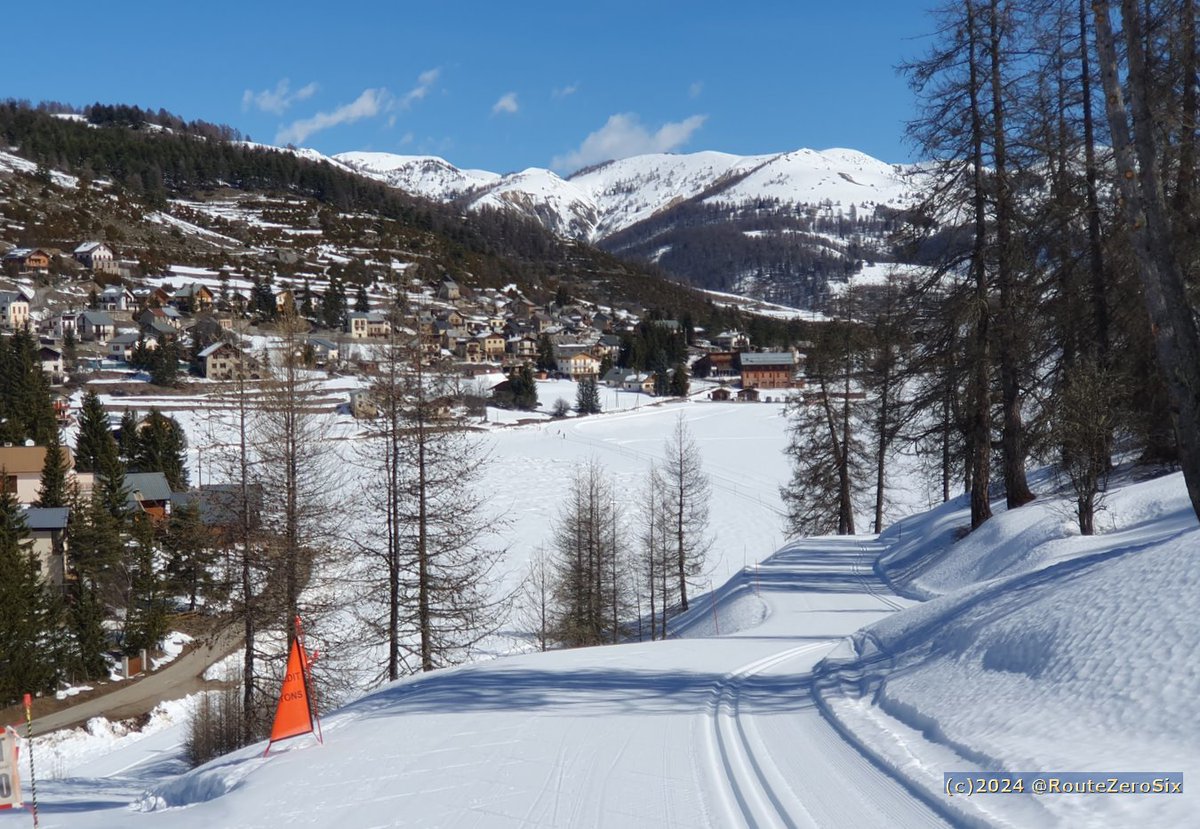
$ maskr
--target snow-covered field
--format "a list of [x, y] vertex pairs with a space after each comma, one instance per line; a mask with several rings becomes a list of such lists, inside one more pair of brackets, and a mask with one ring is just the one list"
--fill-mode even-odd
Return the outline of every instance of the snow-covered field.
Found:
[[[1106, 497], [1097, 536], [1083, 539], [1075, 532], [1068, 497], [1054, 494], [1052, 478], [1038, 478], [1039, 500], [1017, 511], [1002, 510], [982, 529], [957, 541], [968, 521], [964, 503], [953, 502], [922, 513], [924, 490], [907, 472], [899, 475], [896, 512], [917, 512], [876, 536], [784, 541], [777, 488], [788, 474], [781, 404], [720, 404], [693, 400], [482, 432], [495, 457], [478, 482], [504, 517], [506, 586], [515, 582], [532, 550], [547, 541], [564, 487], [577, 463], [596, 458], [634, 503], [643, 477], [681, 413], [700, 446], [713, 484], [711, 593], [701, 592], [668, 641], [500, 658], [401, 681], [365, 695], [325, 718], [325, 745], [299, 737], [264, 759], [258, 745], [184, 773], [178, 712], [162, 710], [140, 740], [104, 723], [38, 743], [53, 778], [39, 780], [43, 826], [509, 826], [911, 826], [938, 825], [1179, 827], [1193, 825], [1198, 803], [1191, 795], [996, 795], [947, 799], [941, 777], [948, 771], [1132, 771], [1200, 773], [1200, 533], [1178, 474], [1138, 483], [1128, 477]], [[0, 813], [0, 829], [22, 824], [28, 815]]]

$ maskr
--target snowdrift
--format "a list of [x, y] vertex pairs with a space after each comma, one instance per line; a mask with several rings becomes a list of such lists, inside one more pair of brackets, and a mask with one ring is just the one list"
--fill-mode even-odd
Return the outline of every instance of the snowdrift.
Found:
[[852, 740], [911, 783], [956, 820], [969, 824], [1095, 826], [1184, 826], [1195, 820], [1195, 799], [1186, 795], [994, 796], [948, 799], [942, 792], [943, 772], [963, 770], [1028, 771], [1183, 771], [1186, 780], [1200, 780], [1200, 532], [1179, 474], [1119, 488], [1108, 496], [1102, 534], [1085, 539], [1075, 532], [1068, 499], [1045, 498], [1013, 512], [1000, 512], [980, 530], [953, 543], [970, 518], [965, 503], [952, 503], [891, 528], [880, 540], [889, 546], [876, 565], [897, 589], [930, 600], [863, 629], [818, 667], [818, 702]]

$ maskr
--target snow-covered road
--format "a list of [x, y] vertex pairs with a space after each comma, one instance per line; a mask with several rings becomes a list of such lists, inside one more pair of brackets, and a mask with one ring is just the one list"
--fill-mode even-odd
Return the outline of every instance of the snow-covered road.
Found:
[[[868, 567], [874, 544], [832, 538], [793, 545], [719, 589], [716, 602], [701, 595], [672, 640], [504, 658], [403, 681], [362, 698], [327, 718], [323, 747], [301, 737], [261, 760], [261, 747], [237, 753], [155, 787], [151, 812], [125, 811], [118, 805], [131, 789], [118, 756], [80, 771], [115, 775], [105, 780], [77, 777], [48, 785], [42, 814], [44, 826], [200, 826], [688, 827], [927, 826], [942, 822], [897, 782], [852, 748], [813, 706], [810, 670], [843, 636], [907, 603], [889, 594]], [[151, 758], [143, 751], [128, 771], [144, 783]], [[77, 801], [60, 811], [52, 804], [57, 795]]]

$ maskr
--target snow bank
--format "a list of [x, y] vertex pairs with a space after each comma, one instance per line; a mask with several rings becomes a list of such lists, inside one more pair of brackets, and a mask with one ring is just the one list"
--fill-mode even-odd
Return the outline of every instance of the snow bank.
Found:
[[961, 503], [953, 503], [895, 527], [881, 539], [891, 544], [878, 567], [917, 593], [938, 598], [866, 628], [818, 668], [820, 702], [853, 739], [964, 820], [1016, 824], [1185, 826], [1195, 813], [1195, 803], [1184, 796], [998, 796], [950, 800], [940, 796], [943, 772], [971, 770], [1046, 771], [1184, 771], [1185, 778], [1200, 773], [1200, 534], [1179, 474], [1114, 490], [1108, 500], [1104, 535], [1079, 537], [1063, 499], [1046, 498], [1015, 511], [1003, 512], [955, 545], [950, 543], [967, 516]]

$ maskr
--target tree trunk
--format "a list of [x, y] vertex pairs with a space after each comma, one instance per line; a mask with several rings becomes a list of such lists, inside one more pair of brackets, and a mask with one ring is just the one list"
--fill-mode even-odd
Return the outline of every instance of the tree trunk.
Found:
[[1173, 249], [1164, 193], [1158, 169], [1160, 159], [1149, 102], [1150, 84], [1146, 71], [1140, 12], [1132, 0], [1121, 2], [1129, 61], [1129, 80], [1135, 128], [1131, 137], [1128, 115], [1118, 73], [1118, 63], [1107, 0], [1094, 0], [1093, 11], [1108, 118], [1112, 134], [1122, 199], [1157, 353], [1169, 393], [1172, 418], [1178, 440], [1180, 463], [1193, 511], [1200, 517], [1200, 336], [1185, 292], [1183, 271]]
[[984, 177], [983, 128], [979, 99], [978, 35], [973, 6], [968, 3], [966, 19], [969, 42], [969, 98], [972, 141], [974, 240], [970, 266], [975, 284], [975, 339], [972, 357], [971, 410], [968, 439], [971, 462], [969, 474], [972, 531], [991, 517], [989, 493], [991, 448], [989, 290], [985, 259], [987, 224]]
[[1101, 218], [1097, 187], [1098, 174], [1092, 101], [1092, 81], [1090, 67], [1090, 52], [1086, 19], [1086, 0], [1079, 0], [1080, 73], [1084, 138], [1087, 227], [1089, 266], [1091, 286], [1089, 298], [1092, 312], [1096, 362], [1102, 369], [1108, 367], [1110, 358], [1110, 328], [1108, 302], [1108, 290], [1101, 234]]
[[998, 0], [991, 0], [988, 19], [990, 42], [990, 82], [992, 103], [993, 178], [995, 182], [996, 216], [996, 279], [999, 296], [999, 311], [997, 337], [1002, 406], [1001, 450], [1007, 505], [1009, 509], [1021, 506], [1035, 498], [1028, 487], [1025, 468], [1026, 455], [1024, 423], [1022, 419], [1019, 370], [1016, 349], [1016, 308], [1013, 233], [1013, 197], [1008, 166], [1006, 126], [1006, 106], [1003, 95], [1001, 22], [999, 18]]

